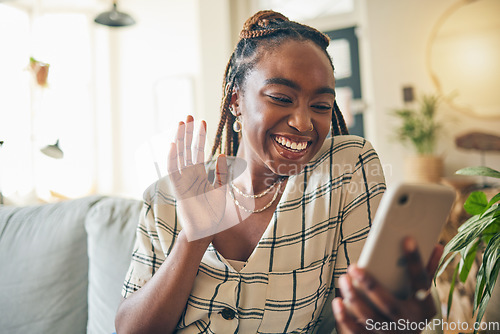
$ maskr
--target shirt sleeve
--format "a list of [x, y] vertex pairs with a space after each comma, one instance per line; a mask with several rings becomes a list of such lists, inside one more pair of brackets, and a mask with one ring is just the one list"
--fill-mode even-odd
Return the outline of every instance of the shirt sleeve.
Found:
[[122, 290], [122, 295], [125, 299], [131, 294], [140, 289], [155, 273], [165, 260], [167, 255], [171, 250], [179, 232], [175, 211], [175, 202], [173, 197], [167, 195], [162, 179], [147, 189], [144, 194], [144, 203], [142, 208], [136, 233], [136, 238], [130, 266], [127, 272]]
[[369, 141], [363, 140], [363, 144], [352, 166], [352, 172], [349, 183], [343, 188], [343, 203], [340, 218], [340, 235], [339, 242], [337, 246], [337, 255], [334, 272], [335, 270], [334, 286], [338, 287], [338, 277], [345, 272], [350, 264], [356, 262], [359, 257], [372, 223], [373, 219], [381, 198], [386, 188], [383, 170], [378, 156]]

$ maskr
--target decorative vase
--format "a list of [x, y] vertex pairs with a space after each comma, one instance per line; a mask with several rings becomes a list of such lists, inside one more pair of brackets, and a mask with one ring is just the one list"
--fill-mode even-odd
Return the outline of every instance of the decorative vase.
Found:
[[416, 183], [439, 183], [441, 179], [443, 172], [443, 161], [440, 156], [432, 155], [417, 155], [413, 156], [410, 156], [405, 159], [405, 180], [409, 182]]

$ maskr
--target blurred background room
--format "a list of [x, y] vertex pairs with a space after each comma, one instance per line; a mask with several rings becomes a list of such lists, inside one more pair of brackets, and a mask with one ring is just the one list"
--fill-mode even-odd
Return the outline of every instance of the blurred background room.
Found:
[[[338, 101], [346, 116], [352, 133], [362, 135], [373, 143], [381, 158], [388, 184], [404, 180], [412, 171], [405, 167], [405, 160], [415, 154], [411, 146], [405, 146], [395, 133], [399, 122], [393, 111], [404, 108], [419, 108], [422, 95], [441, 96], [435, 115], [440, 124], [434, 154], [441, 158], [443, 167], [440, 175], [455, 183], [454, 171], [463, 167], [484, 164], [494, 168], [500, 166], [498, 138], [500, 134], [500, 61], [500, 2], [496, 0], [316, 0], [312, 1], [284, 0], [124, 0], [115, 3], [118, 11], [130, 15], [132, 25], [112, 27], [94, 22], [97, 16], [112, 9], [112, 0], [2, 0], [0, 4], [0, 141], [0, 189], [5, 203], [22, 204], [80, 197], [92, 194], [116, 195], [140, 199], [145, 188], [165, 172], [166, 149], [173, 127], [189, 113], [208, 122], [208, 148], [213, 138], [219, 115], [222, 75], [244, 20], [257, 10], [270, 8], [282, 12], [291, 19], [307, 23], [328, 34], [332, 39], [331, 52], [336, 70]], [[457, 145], [457, 138], [469, 133], [481, 134], [468, 139], [466, 145]]]
[[[462, 206], [471, 191], [482, 188], [490, 198], [500, 187], [491, 177], [470, 177], [454, 175], [459, 168], [481, 165], [500, 170], [500, 0], [119, 0], [0, 0], [0, 209], [0, 263], [12, 277], [2, 284], [0, 309], [8, 332], [27, 333], [40, 328], [42, 322], [52, 330], [58, 324], [74, 330], [75, 320], [60, 313], [76, 314], [83, 331], [101, 333], [114, 331], [114, 317], [125, 272], [128, 267], [144, 189], [165, 174], [167, 149], [178, 122], [189, 114], [208, 122], [207, 157], [218, 125], [223, 73], [244, 21], [259, 9], [272, 9], [321, 30], [331, 38], [329, 50], [335, 66], [337, 100], [352, 133], [369, 139], [379, 154], [389, 187], [400, 181], [445, 183], [457, 189], [457, 200], [439, 241], [445, 245], [457, 232], [457, 228], [469, 217]], [[473, 292], [477, 281], [456, 284], [453, 320], [471, 321]], [[451, 273], [437, 282], [445, 315]], [[490, 308], [498, 313], [500, 298], [497, 290], [496, 303]], [[51, 299], [59, 307], [47, 307], [45, 301]], [[55, 254], [63, 259], [46, 260]], [[68, 289], [58, 289], [63, 282]]]

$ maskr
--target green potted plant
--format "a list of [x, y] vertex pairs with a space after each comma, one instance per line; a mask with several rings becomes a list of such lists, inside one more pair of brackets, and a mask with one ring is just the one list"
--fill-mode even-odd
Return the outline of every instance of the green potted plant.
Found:
[[[458, 232], [446, 245], [435, 278], [443, 273], [447, 266], [453, 263], [455, 267], [448, 296], [448, 315], [450, 311], [453, 299], [453, 292], [458, 278], [462, 282], [466, 281], [477, 255], [481, 257], [482, 261], [476, 275], [476, 288], [474, 293], [473, 310], [472, 316], [476, 315], [476, 322], [480, 323], [485, 313], [489, 301], [498, 278], [500, 266], [500, 193], [494, 195], [492, 199], [488, 200], [486, 194], [480, 190], [471, 193], [464, 204], [464, 208], [472, 217], [459, 227]], [[500, 179], [500, 172], [487, 167], [470, 167], [457, 171], [457, 174], [466, 175], [488, 176]], [[458, 256], [459, 262], [453, 260]]]
[[441, 123], [437, 120], [437, 110], [441, 100], [438, 95], [423, 95], [418, 102], [418, 109], [407, 107], [393, 110], [392, 115], [400, 120], [399, 126], [395, 129], [396, 139], [403, 144], [411, 146], [415, 153], [405, 158], [405, 176], [408, 181], [421, 182], [437, 182], [441, 179], [443, 165], [441, 157], [436, 155], [435, 152], [439, 131], [442, 127]]

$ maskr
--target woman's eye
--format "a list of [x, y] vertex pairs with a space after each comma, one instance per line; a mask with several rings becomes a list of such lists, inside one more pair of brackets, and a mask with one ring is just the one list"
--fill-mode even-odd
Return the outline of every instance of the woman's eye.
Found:
[[275, 101], [282, 103], [292, 103], [291, 99], [290, 99], [286, 97], [281, 96], [277, 96], [269, 95], [270, 98]]
[[325, 112], [328, 111], [329, 111], [333, 108], [329, 105], [313, 105], [312, 107], [317, 110]]

